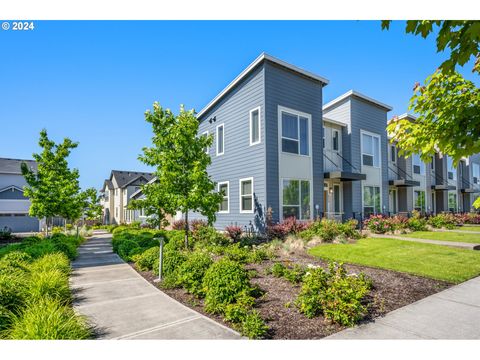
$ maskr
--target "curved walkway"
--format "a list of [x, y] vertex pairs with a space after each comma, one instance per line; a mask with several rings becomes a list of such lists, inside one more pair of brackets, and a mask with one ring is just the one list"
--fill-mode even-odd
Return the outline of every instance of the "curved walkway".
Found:
[[388, 238], [414, 242], [427, 243], [446, 246], [463, 249], [472, 250], [480, 250], [480, 244], [471, 243], [457, 242], [450, 241], [434, 240], [418, 238], [408, 237], [403, 236], [399, 235], [379, 234], [373, 234], [373, 233], [368, 236], [379, 238]]
[[79, 248], [79, 257], [72, 263], [73, 271], [71, 278], [71, 285], [75, 298], [74, 304], [77, 311], [87, 317], [95, 328], [97, 333], [97, 338], [104, 339], [241, 339], [238, 333], [212, 320], [172, 299], [147, 281], [112, 251], [110, 234], [98, 232]]

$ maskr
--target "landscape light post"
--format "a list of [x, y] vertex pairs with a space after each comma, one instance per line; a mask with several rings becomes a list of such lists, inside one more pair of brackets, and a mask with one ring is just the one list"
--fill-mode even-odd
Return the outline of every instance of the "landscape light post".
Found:
[[164, 238], [165, 237], [161, 236], [159, 238], [158, 236], [159, 242], [159, 275], [158, 279], [155, 280], [155, 282], [161, 282], [162, 278], [163, 266], [163, 254]]

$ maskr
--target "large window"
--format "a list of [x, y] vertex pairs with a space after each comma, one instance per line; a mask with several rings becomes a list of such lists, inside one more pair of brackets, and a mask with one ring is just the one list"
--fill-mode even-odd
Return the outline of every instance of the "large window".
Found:
[[228, 213], [229, 211], [229, 182], [227, 181], [225, 182], [219, 182], [218, 185], [218, 192], [222, 194], [223, 196], [221, 204], [220, 202], [219, 211], [221, 213]]
[[334, 184], [333, 187], [333, 198], [334, 212], [338, 214], [339, 213], [341, 213], [341, 204], [340, 193], [341, 195], [340, 189], [340, 185], [338, 184]]
[[448, 204], [449, 210], [453, 212], [457, 211], [457, 197], [456, 193], [450, 192], [448, 194]]
[[250, 111], [250, 145], [254, 145], [260, 143], [260, 128], [261, 130], [260, 121], [260, 108], [256, 108], [256, 109]]
[[216, 154], [219, 155], [223, 155], [224, 153], [224, 124], [220, 124], [222, 125], [218, 125], [216, 129], [216, 135], [217, 141]]
[[332, 129], [332, 148], [334, 151], [338, 151], [339, 149], [339, 131], [334, 129], [333, 131]]
[[380, 213], [381, 208], [380, 199], [380, 187], [374, 186], [364, 186], [363, 191], [363, 202], [364, 216], [366, 217], [371, 215]]
[[480, 165], [476, 163], [474, 163], [473, 162], [472, 167], [473, 183], [475, 184], [479, 184], [480, 182]]
[[396, 163], [397, 155], [397, 150], [395, 145], [391, 145], [390, 148], [390, 159], [392, 163]]
[[243, 213], [253, 213], [253, 178], [248, 178], [244, 179], [240, 179], [240, 212]]
[[309, 155], [309, 122], [308, 118], [298, 115], [283, 111], [281, 112], [282, 130], [282, 151], [288, 153], [304, 155]]
[[425, 175], [425, 165], [421, 159], [419, 154], [413, 154], [412, 157], [413, 169], [413, 173], [416, 174]]
[[418, 211], [423, 212], [425, 211], [425, 191], [416, 191], [415, 189], [414, 194], [414, 209]]
[[284, 219], [290, 217], [296, 217], [297, 219], [304, 220], [311, 218], [310, 201], [310, 182], [306, 180], [283, 180], [282, 187], [283, 195], [282, 214]]
[[456, 168], [455, 168], [453, 164], [453, 160], [451, 157], [447, 156], [447, 163], [448, 179], [451, 180], [456, 180], [457, 174]]
[[369, 166], [380, 167], [380, 138], [379, 136], [362, 133], [362, 161], [363, 165]]

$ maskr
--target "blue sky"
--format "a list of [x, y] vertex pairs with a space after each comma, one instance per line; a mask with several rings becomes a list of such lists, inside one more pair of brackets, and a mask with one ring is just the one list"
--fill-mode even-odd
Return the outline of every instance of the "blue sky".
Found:
[[[258, 22], [198, 21], [177, 22], [169, 21], [81, 22], [39, 21], [33, 31], [0, 31], [0, 157], [31, 158], [32, 153], [38, 151], [37, 139], [41, 129], [45, 127], [56, 142], [67, 136], [81, 144], [70, 156], [70, 165], [80, 170], [82, 187], [100, 187], [112, 169], [148, 171], [148, 167], [136, 160], [143, 146], [150, 145], [151, 130], [144, 120], [144, 112], [155, 101], [176, 111], [181, 103], [198, 111], [206, 104], [263, 51], [329, 79], [330, 83], [324, 90], [324, 98], [327, 102], [349, 90], [354, 89], [394, 107], [389, 116], [406, 112], [414, 81], [423, 81], [447, 56], [436, 52], [434, 38], [425, 39], [404, 34], [404, 22], [393, 23], [390, 31], [381, 31], [380, 21], [262, 21]], [[461, 71], [471, 80], [471, 64]]]

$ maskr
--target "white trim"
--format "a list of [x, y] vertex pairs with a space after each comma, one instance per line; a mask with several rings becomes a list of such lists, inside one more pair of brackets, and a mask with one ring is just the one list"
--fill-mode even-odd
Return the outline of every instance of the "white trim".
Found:
[[[218, 213], [224, 213], [222, 214], [229, 213], [230, 211], [230, 190], [229, 181], [223, 181], [217, 183], [217, 191], [220, 192], [220, 185], [228, 184], [227, 185], [227, 197], [226, 195], [227, 201], [227, 210], [218, 211]], [[223, 198], [225, 198], [224, 196]]]
[[[313, 159], [312, 154], [312, 115], [304, 112], [278, 105], [278, 115], [277, 122], [278, 120], [279, 138], [279, 154], [281, 154], [289, 156], [293, 156], [310, 157]], [[299, 122], [299, 118], [302, 117], [307, 118], [308, 122], [308, 129], [309, 153], [308, 155], [300, 154], [300, 127], [298, 123], [298, 134], [299, 152], [298, 154], [287, 152], [283, 152], [282, 145], [282, 139], [284, 138], [282, 134], [282, 112], [286, 112], [297, 116]], [[291, 138], [285, 137], [286, 140]], [[296, 141], [298, 139], [290, 139]]]
[[398, 119], [402, 119], [407, 118], [407, 119], [416, 120], [417, 118], [416, 116], [406, 113], [403, 114], [399, 116], [398, 115]]
[[355, 96], [364, 100], [368, 102], [372, 103], [385, 109], [390, 112], [393, 108], [391, 106], [376, 100], [372, 98], [358, 92], [352, 89], [347, 92], [324, 105], [322, 108], [324, 110], [347, 98], [351, 96]]
[[[224, 154], [225, 150], [225, 128], [224, 123], [217, 125], [216, 130], [216, 155], [219, 156]], [[218, 135], [220, 126], [221, 127], [223, 128], [222, 145], [222, 150], [221, 154], [218, 150], [219, 150], [219, 137]]]
[[[254, 213], [254, 178], [252, 177], [247, 177], [249, 178], [245, 178], [239, 179], [239, 212], [243, 214], [244, 213]], [[246, 182], [244, 181], [251, 181], [251, 186], [252, 194], [251, 192], [252, 202], [252, 210], [242, 210], [242, 182]]]
[[339, 121], [324, 117], [323, 118], [323, 122], [325, 122], [329, 123], [343, 127], [347, 127], [347, 124], [343, 123]]
[[275, 63], [286, 68], [320, 82], [328, 86], [329, 80], [308, 71], [304, 70], [286, 62], [267, 54], [263, 52], [229, 84], [197, 114], [197, 117], [200, 118], [228, 92], [244, 78], [260, 63], [265, 60]]
[[[361, 165], [363, 166], [367, 166], [375, 168], [380, 169], [382, 168], [382, 164], [381, 143], [381, 135], [361, 129], [360, 131], [361, 149]], [[371, 165], [372, 166], [363, 164], [363, 156], [364, 154], [369, 155], [371, 154], [368, 154], [364, 153], [363, 144], [363, 136], [364, 134], [370, 136], [378, 138], [378, 146], [379, 166]], [[373, 161], [374, 165], [375, 161]]]
[[30, 199], [0, 199], [0, 203], [3, 202], [30, 202]]
[[[202, 131], [201, 136], [206, 135], [207, 138], [209, 135], [209, 131], [207, 130], [203, 132]], [[208, 154], [209, 154], [210, 150], [210, 147], [207, 147], [205, 153]]]
[[[250, 130], [249, 135], [249, 140], [250, 146], [256, 145], [261, 143], [261, 107], [259, 106], [249, 111], [249, 128]], [[252, 142], [252, 115], [256, 110], [258, 113], [258, 141]]]
[[[310, 201], [310, 219], [296, 219], [302, 221], [311, 220], [315, 218], [314, 212], [313, 199], [313, 183], [312, 179], [304, 178], [299, 178], [283, 177], [279, 179], [279, 187], [280, 191], [279, 198], [279, 220], [282, 221], [284, 220], [283, 215], [283, 180], [292, 181], [299, 181], [299, 192], [300, 192], [299, 196], [301, 197], [301, 181], [309, 181]], [[301, 200], [300, 198], [299, 209], [299, 213], [301, 216]], [[298, 206], [296, 205], [285, 205], [288, 206]]]
[[24, 193], [24, 190], [21, 188], [15, 185], [10, 185], [4, 188], [0, 189], [0, 193], [9, 190], [15, 189], [23, 193]]

